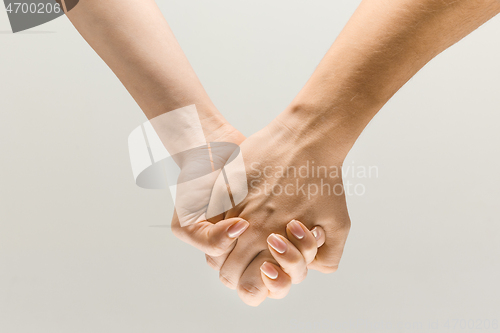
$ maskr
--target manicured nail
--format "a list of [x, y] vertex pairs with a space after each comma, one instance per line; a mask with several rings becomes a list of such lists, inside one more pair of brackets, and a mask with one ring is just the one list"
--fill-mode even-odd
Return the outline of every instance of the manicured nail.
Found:
[[273, 280], [277, 278], [279, 274], [275, 267], [271, 264], [267, 262], [265, 262], [261, 265], [260, 269], [266, 276]]
[[227, 231], [228, 237], [233, 238], [235, 238], [239, 236], [248, 228], [249, 224], [248, 222], [244, 220], [240, 220], [240, 221], [232, 225]]
[[299, 222], [296, 220], [291, 220], [293, 221], [289, 222], [288, 227], [291, 233], [299, 240], [305, 237], [305, 233]]
[[273, 233], [268, 237], [267, 241], [270, 246], [279, 253], [282, 254], [286, 251], [287, 247], [286, 243], [279, 237]]
[[317, 241], [318, 240], [319, 240], [320, 235], [319, 234], [318, 230], [315, 226], [315, 228], [311, 230], [311, 232]]

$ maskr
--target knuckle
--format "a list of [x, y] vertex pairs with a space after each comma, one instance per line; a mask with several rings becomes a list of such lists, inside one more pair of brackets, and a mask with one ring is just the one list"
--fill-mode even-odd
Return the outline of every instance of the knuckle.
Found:
[[338, 269], [338, 265], [331, 266], [327, 266], [323, 265], [320, 267], [320, 271], [325, 274], [330, 274], [335, 273]]
[[351, 221], [348, 215], [344, 217], [330, 220], [326, 225], [322, 225], [322, 227], [325, 233], [325, 235], [328, 239], [328, 235], [335, 235], [344, 236], [348, 234], [350, 230], [351, 226]]
[[253, 284], [251, 283], [243, 283], [239, 285], [238, 286], [238, 293], [244, 302], [250, 305], [259, 304], [262, 300], [264, 298], [268, 295], [266, 291], [259, 288]]
[[293, 284], [297, 284], [302, 282], [303, 281], [304, 281], [307, 276], [308, 272], [307, 268], [304, 268], [306, 269], [297, 272], [293, 275], [292, 282]]
[[343, 224], [342, 229], [346, 234], [348, 234], [350, 230], [351, 226], [351, 221], [349, 220]]
[[341, 231], [346, 232], [348, 233], [351, 227], [351, 221], [349, 217], [347, 216], [345, 220], [340, 224], [339, 229]]
[[283, 264], [290, 267], [292, 268], [295, 267], [300, 267], [304, 265], [305, 261], [303, 256], [296, 256], [298, 257], [291, 258], [285, 263]]
[[236, 283], [235, 283], [229, 278], [224, 274], [221, 271], [219, 274], [219, 278], [222, 283], [227, 287], [231, 289], [236, 289]]
[[213, 269], [218, 271], [219, 269], [220, 271], [220, 267], [217, 263], [210, 255], [207, 254], [205, 255], [207, 264]]

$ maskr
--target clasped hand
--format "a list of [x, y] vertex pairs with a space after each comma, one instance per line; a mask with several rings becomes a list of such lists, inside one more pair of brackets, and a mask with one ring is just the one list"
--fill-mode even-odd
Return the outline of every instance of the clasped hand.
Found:
[[[256, 306], [267, 298], [283, 298], [289, 293], [292, 284], [300, 283], [306, 277], [308, 268], [327, 273], [335, 272], [338, 267], [350, 226], [343, 189], [341, 173], [342, 160], [329, 153], [330, 149], [324, 139], [314, 135], [298, 134], [290, 130], [293, 117], [285, 112], [267, 126], [247, 139], [230, 126], [229, 133], [220, 133], [219, 138], [236, 138], [245, 163], [247, 182], [241, 182], [240, 186], [246, 186], [248, 194], [242, 202], [218, 216], [186, 227], [181, 227], [178, 216], [174, 215], [171, 228], [177, 237], [205, 252], [208, 265], [219, 272], [220, 279], [228, 288], [236, 289], [241, 299], [249, 305]], [[216, 182], [211, 195], [217, 198], [227, 191], [224, 182]], [[231, 179], [232, 168], [226, 168], [226, 177]]]

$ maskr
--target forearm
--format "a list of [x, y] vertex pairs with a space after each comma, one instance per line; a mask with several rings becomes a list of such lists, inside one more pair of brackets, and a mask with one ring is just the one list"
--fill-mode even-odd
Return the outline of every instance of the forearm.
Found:
[[500, 0], [442, 0], [364, 0], [354, 14], [305, 86], [284, 114], [288, 117], [300, 119], [299, 130], [307, 131], [312, 127], [321, 135], [329, 135], [333, 130], [338, 137], [342, 137], [343, 150], [346, 154], [363, 129], [384, 104], [420, 69], [435, 56], [467, 35], [500, 11]]
[[72, 10], [67, 15], [76, 28], [98, 54], [114, 72], [137, 102], [146, 115], [150, 119], [169, 111], [195, 103], [203, 125], [208, 129], [216, 129], [223, 123], [223, 119], [209, 98], [156, 4], [154, 0], [83, 0]]

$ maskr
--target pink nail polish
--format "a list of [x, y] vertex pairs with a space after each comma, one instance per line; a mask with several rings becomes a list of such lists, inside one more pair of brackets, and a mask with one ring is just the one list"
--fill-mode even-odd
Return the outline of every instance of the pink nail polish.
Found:
[[317, 229], [318, 228], [313, 228], [315, 229], [311, 230], [311, 232], [317, 241], [318, 239], [319, 241], [319, 233]]
[[282, 254], [286, 251], [287, 247], [286, 243], [279, 237], [273, 233], [268, 237], [267, 241], [270, 246], [279, 253]]
[[271, 264], [267, 262], [265, 262], [261, 265], [260, 269], [266, 276], [273, 280], [277, 278], [279, 274], [275, 267]]
[[304, 238], [305, 237], [305, 233], [299, 222], [296, 220], [291, 220], [293, 221], [289, 222], [288, 227], [291, 233], [299, 240]]
[[239, 236], [248, 228], [249, 224], [247, 221], [241, 220], [240, 221], [232, 225], [227, 231], [228, 237], [233, 238], [235, 238]]

